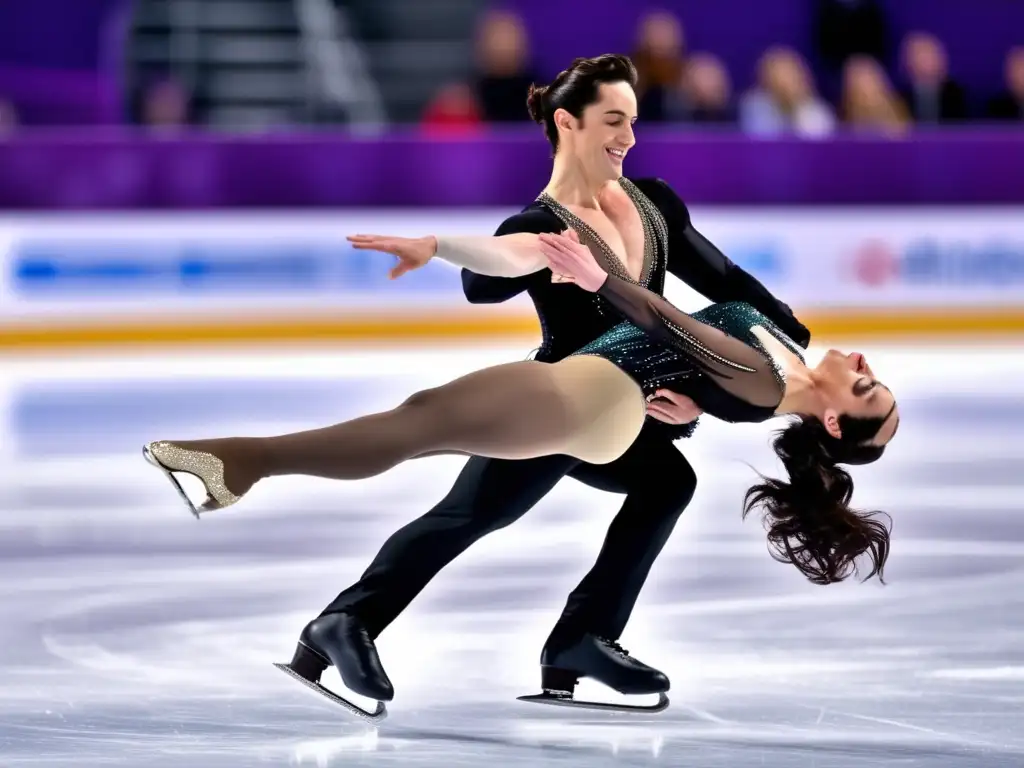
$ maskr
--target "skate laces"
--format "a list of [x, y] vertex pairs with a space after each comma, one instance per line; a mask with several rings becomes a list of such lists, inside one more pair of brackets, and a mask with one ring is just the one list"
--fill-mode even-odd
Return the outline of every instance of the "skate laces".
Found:
[[616, 642], [606, 638], [599, 638], [604, 645], [616, 653], [627, 659], [631, 658], [629, 652]]

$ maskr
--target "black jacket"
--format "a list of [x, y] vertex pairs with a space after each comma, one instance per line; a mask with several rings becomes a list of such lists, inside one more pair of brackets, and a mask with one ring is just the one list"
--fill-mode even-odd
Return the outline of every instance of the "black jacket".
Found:
[[[797, 344], [806, 348], [810, 340], [810, 332], [795, 316], [790, 307], [773, 296], [758, 280], [731, 261], [693, 227], [687, 206], [662, 179], [633, 179], [634, 183], [662, 213], [669, 231], [667, 258], [658, 259], [658, 272], [651, 276], [649, 289], [663, 295], [666, 270], [714, 303], [741, 301], [750, 304], [772, 321]], [[464, 294], [471, 303], [483, 304], [504, 302], [526, 291], [533, 301], [541, 324], [543, 339], [535, 360], [553, 362], [570, 355], [625, 319], [615, 311], [604, 311], [596, 296], [571, 284], [552, 283], [550, 270], [544, 269], [526, 276], [511, 278], [484, 276], [462, 269]], [[566, 228], [561, 220], [541, 204], [534, 202], [519, 213], [504, 221], [495, 232], [496, 236], [524, 232], [539, 234], [561, 232]]]

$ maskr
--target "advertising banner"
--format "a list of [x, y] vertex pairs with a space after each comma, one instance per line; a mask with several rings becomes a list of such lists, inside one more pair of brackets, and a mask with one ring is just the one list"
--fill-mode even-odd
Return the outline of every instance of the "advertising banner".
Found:
[[[387, 254], [352, 250], [345, 235], [369, 232], [413, 237], [428, 234], [490, 234], [514, 209], [471, 211], [420, 210], [325, 213], [150, 215], [112, 215], [81, 217], [13, 217], [0, 220], [0, 325], [63, 333], [70, 327], [134, 328], [139, 335], [146, 325], [260, 323], [266, 324], [360, 322], [368, 318], [402, 324], [443, 324], [449, 335], [512, 317], [519, 332], [535, 323], [529, 297], [521, 296], [503, 305], [475, 306], [465, 302], [458, 269], [439, 260], [392, 282], [387, 275], [395, 260]], [[1002, 312], [1015, 315], [1024, 312], [1024, 210], [1017, 208], [740, 209], [707, 207], [692, 210], [695, 225], [737, 263], [798, 311], [831, 318], [908, 316], [941, 313]], [[681, 308], [694, 310], [708, 302], [671, 278], [666, 292]]]

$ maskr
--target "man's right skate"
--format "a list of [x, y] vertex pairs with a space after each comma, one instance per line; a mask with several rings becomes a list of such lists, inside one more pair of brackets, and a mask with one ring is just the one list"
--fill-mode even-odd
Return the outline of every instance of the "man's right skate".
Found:
[[[519, 701], [586, 709], [634, 713], [655, 713], [663, 711], [670, 705], [666, 694], [670, 686], [668, 678], [662, 673], [634, 659], [614, 641], [587, 635], [576, 644], [561, 650], [544, 649], [541, 660], [543, 693], [518, 697]], [[580, 701], [574, 698], [575, 688], [581, 678], [591, 678], [624, 695], [658, 694], [658, 701], [650, 705]]]
[[[301, 635], [292, 660], [289, 664], [275, 663], [276, 667], [309, 688], [358, 716], [371, 722], [379, 722], [387, 716], [385, 702], [393, 698], [394, 690], [381, 664], [374, 645], [362, 623], [354, 617], [346, 614], [327, 614], [309, 623]], [[331, 665], [338, 670], [345, 685], [355, 693], [378, 701], [374, 712], [367, 711], [324, 687], [320, 682], [321, 675]]]

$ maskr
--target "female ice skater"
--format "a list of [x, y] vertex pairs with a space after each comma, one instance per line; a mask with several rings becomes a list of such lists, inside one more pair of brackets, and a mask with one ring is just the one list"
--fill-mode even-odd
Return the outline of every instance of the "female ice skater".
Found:
[[[853, 481], [839, 465], [867, 464], [880, 458], [900, 421], [893, 393], [875, 377], [862, 355], [829, 351], [814, 369], [807, 366], [800, 348], [760, 313], [745, 303], [715, 304], [690, 316], [631, 280], [611, 273], [573, 233], [538, 235], [539, 249], [555, 275], [605, 299], [628, 319], [560, 362], [518, 361], [476, 371], [437, 388], [416, 393], [395, 409], [319, 429], [271, 437], [152, 442], [144, 448], [148, 459], [169, 474], [186, 471], [202, 481], [209, 495], [203, 511], [235, 505], [259, 480], [279, 475], [303, 475], [351, 481], [378, 475], [407, 460], [448, 452], [520, 460], [561, 453], [594, 464], [611, 463], [634, 442], [647, 416], [647, 397], [663, 386], [690, 397], [708, 415], [733, 423], [762, 422], [777, 415], [793, 417], [773, 443], [791, 481], [768, 480], [748, 490], [743, 514], [763, 506], [774, 556], [799, 568], [815, 584], [838, 582], [857, 570], [856, 558], [868, 553], [872, 565], [865, 578], [881, 576], [888, 551], [888, 530], [874, 515], [849, 508]], [[438, 240], [437, 256], [463, 263], [473, 260], [474, 238]]]
[[[439, 387], [414, 394], [397, 408], [321, 429], [273, 437], [154, 442], [145, 446], [146, 457], [168, 473], [185, 472], [200, 478], [209, 494], [204, 511], [236, 504], [259, 480], [280, 475], [303, 475], [351, 481], [378, 475], [407, 460], [447, 452], [515, 460], [563, 453], [597, 465], [613, 461], [633, 443], [646, 418], [646, 397], [664, 385], [693, 399], [706, 414], [731, 422], [760, 422], [777, 415], [794, 417], [775, 439], [774, 449], [791, 476], [789, 483], [770, 479], [747, 492], [744, 513], [763, 505], [774, 556], [799, 568], [812, 582], [824, 584], [842, 580], [856, 570], [856, 558], [868, 553], [872, 565], [865, 578], [881, 574], [888, 554], [888, 529], [873, 516], [849, 508], [853, 482], [840, 464], [867, 464], [881, 457], [900, 420], [892, 392], [877, 380], [861, 355], [829, 351], [814, 369], [807, 366], [799, 347], [753, 307], [740, 303], [715, 304], [690, 316], [633, 281], [610, 273], [574, 235], [538, 235], [540, 249], [555, 275], [603, 298], [629, 319], [556, 364], [522, 360], [477, 371]], [[463, 251], [452, 259], [464, 262], [473, 245], [441, 240], [437, 255], [444, 259], [451, 249]]]

